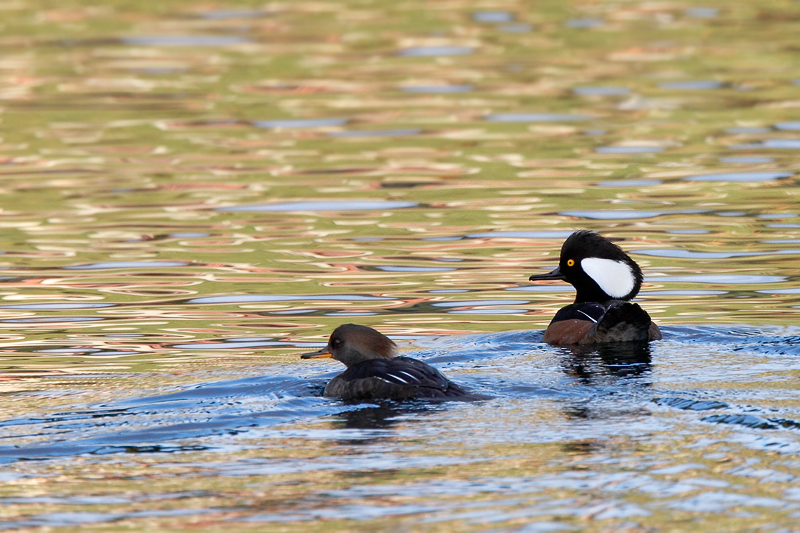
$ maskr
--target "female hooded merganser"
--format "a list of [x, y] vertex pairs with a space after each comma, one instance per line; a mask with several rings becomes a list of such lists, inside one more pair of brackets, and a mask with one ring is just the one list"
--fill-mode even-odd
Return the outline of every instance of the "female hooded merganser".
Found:
[[346, 400], [358, 400], [381, 399], [403, 400], [416, 398], [455, 399], [467, 400], [481, 398], [469, 393], [443, 376], [438, 370], [421, 361], [405, 357], [397, 357], [397, 345], [386, 336], [369, 327], [353, 324], [345, 324], [336, 328], [330, 337], [327, 346], [318, 351], [302, 354], [302, 359], [331, 357], [345, 364], [348, 370], [333, 378], [324, 389], [325, 397], [337, 397]]
[[586, 344], [626, 341], [649, 341], [662, 339], [659, 328], [639, 305], [629, 302], [638, 292], [642, 284], [643, 276], [640, 268], [621, 248], [596, 233], [584, 230], [573, 233], [564, 243], [561, 250], [559, 266], [549, 273], [530, 276], [529, 280], [563, 280], [573, 285], [577, 291], [575, 302], [561, 309], [552, 320], [544, 334], [544, 342], [557, 345]]

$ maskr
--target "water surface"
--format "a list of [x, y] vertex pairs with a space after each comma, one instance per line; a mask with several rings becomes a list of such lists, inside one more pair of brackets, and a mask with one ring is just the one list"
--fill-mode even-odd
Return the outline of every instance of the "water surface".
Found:
[[[380, 530], [505, 531], [794, 531], [800, 515], [800, 403], [797, 187], [798, 159], [797, 2], [677, 3], [449, 3], [431, 7], [409, 2], [164, 3], [32, 1], [2, 4], [0, 84], [0, 193], [0, 389], [4, 399], [0, 427], [0, 529], [13, 531]], [[554, 269], [563, 240], [576, 229], [595, 229], [620, 243], [643, 267], [645, 284], [637, 300], [663, 329], [665, 339], [648, 347], [556, 348], [541, 343], [543, 329], [575, 292], [563, 282], [529, 283], [529, 275]], [[396, 340], [404, 354], [427, 360], [454, 380], [492, 399], [474, 403], [347, 404], [322, 397], [323, 385], [343, 368], [335, 361], [300, 361], [299, 354], [324, 345], [331, 330], [345, 321], [373, 325]]]

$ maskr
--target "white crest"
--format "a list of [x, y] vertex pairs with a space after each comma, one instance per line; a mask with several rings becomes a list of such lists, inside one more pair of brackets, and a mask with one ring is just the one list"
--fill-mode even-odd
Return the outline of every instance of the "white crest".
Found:
[[631, 268], [626, 262], [600, 258], [586, 258], [581, 261], [581, 266], [586, 274], [590, 276], [606, 294], [616, 299], [622, 298], [629, 294], [633, 289], [635, 285], [635, 279], [634, 274]]

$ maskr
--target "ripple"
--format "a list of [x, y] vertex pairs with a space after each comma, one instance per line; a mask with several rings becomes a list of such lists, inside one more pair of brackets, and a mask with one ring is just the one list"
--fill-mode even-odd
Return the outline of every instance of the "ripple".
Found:
[[594, 18], [576, 18], [574, 19], [570, 19], [566, 21], [565, 25], [570, 28], [582, 29], [586, 29], [599, 27], [604, 25], [605, 23], [604, 19]]
[[595, 153], [614, 154], [625, 154], [648, 153], [655, 153], [663, 151], [665, 147], [655, 146], [606, 146], [604, 147], [599, 147], [595, 148]]
[[430, 290], [426, 292], [430, 293], [434, 293], [438, 294], [439, 293], [466, 293], [470, 291], [466, 289], [438, 289], [436, 290]]
[[[755, 497], [747, 495], [724, 492], [706, 492], [677, 502], [669, 505], [672, 508], [694, 513], [723, 513], [727, 511], [731, 508], [768, 507], [784, 507], [787, 505], [780, 500], [764, 497]], [[748, 514], [739, 514], [739, 516], [752, 516]]]
[[789, 212], [783, 213], [763, 213], [758, 215], [757, 218], [768, 219], [777, 219], [792, 218], [797, 217], [797, 213]]
[[213, 10], [201, 12], [199, 15], [203, 18], [211, 20], [251, 19], [270, 15], [268, 11], [249, 9], [231, 9], [229, 10]]
[[755, 292], [770, 294], [800, 294], [800, 288], [791, 288], [787, 289], [775, 289], [759, 290]]
[[719, 10], [715, 8], [698, 7], [696, 8], [689, 8], [685, 10], [685, 14], [690, 17], [695, 18], [713, 18], [718, 16]]
[[35, 352], [42, 353], [91, 353], [98, 352], [100, 349], [75, 348], [55, 348], [53, 349], [35, 350]]
[[455, 271], [455, 268], [439, 267], [428, 267], [406, 266], [378, 266], [374, 268], [382, 271], [393, 272], [442, 272]]
[[660, 180], [647, 180], [644, 179], [640, 180], [619, 180], [603, 182], [598, 182], [596, 186], [605, 187], [634, 187], [643, 186], [658, 185], [662, 183]]
[[122, 261], [120, 262], [106, 262], [80, 265], [66, 266], [61, 268], [68, 270], [91, 270], [114, 269], [137, 268], [154, 268], [175, 267], [186, 266], [190, 263], [182, 262], [158, 261]]
[[438, 302], [431, 304], [436, 307], [456, 307], [479, 306], [490, 306], [513, 305], [521, 305], [528, 304], [530, 301], [516, 300], [470, 300], [466, 301]]
[[698, 400], [682, 398], [658, 398], [653, 401], [658, 405], [666, 406], [684, 410], [700, 411], [726, 408], [729, 406], [725, 403], [712, 400]]
[[469, 314], [490, 315], [511, 314], [515, 314], [526, 313], [529, 311], [526, 309], [467, 309], [465, 310], [450, 310], [446, 312], [449, 314]]
[[755, 156], [735, 156], [733, 157], [723, 157], [719, 158], [720, 162], [737, 164], [739, 163], [744, 164], [749, 163], [753, 164], [764, 163], [770, 163], [774, 161], [774, 158], [769, 157]]
[[193, 47], [198, 46], [204, 47], [209, 46], [228, 46], [248, 43], [252, 41], [244, 36], [206, 35], [164, 35], [160, 36], [137, 36], [120, 38], [123, 45], [140, 46], [176, 46], [180, 47], [189, 46]]
[[514, 14], [504, 11], [480, 11], [472, 13], [473, 20], [477, 22], [488, 23], [504, 23], [511, 22], [515, 19]]
[[251, 121], [250, 124], [260, 128], [301, 128], [324, 127], [344, 126], [349, 120], [340, 118], [317, 118], [315, 119], [292, 119], [270, 120]]
[[677, 282], [719, 284], [753, 284], [776, 283], [785, 282], [786, 278], [782, 276], [752, 275], [740, 275], [733, 274], [729, 275], [697, 275], [675, 276], [666, 276], [647, 278], [648, 283]]
[[660, 257], [683, 258], [705, 258], [710, 259], [740, 257], [753, 257], [775, 255], [793, 255], [800, 254], [800, 250], [791, 249], [756, 252], [696, 252], [688, 250], [670, 249], [650, 249], [648, 250], [638, 250], [630, 252], [630, 254]]
[[595, 96], [618, 95], [626, 95], [630, 93], [629, 89], [625, 87], [603, 86], [583, 86], [573, 88], [573, 93], [577, 95], [586, 96]]
[[[512, 287], [505, 289], [511, 291], [536, 292], [551, 292], [555, 293], [566, 292], [574, 292], [574, 288], [569, 285], [528, 285], [530, 286]], [[548, 272], [553, 269], [543, 269], [543, 272]]]
[[529, 24], [523, 23], [517, 23], [513, 24], [504, 24], [497, 27], [501, 32], [508, 33], [525, 33], [533, 31], [533, 26]]
[[378, 137], [405, 136], [417, 135], [421, 133], [422, 129], [393, 129], [389, 130], [364, 130], [358, 131], [356, 130], [327, 133], [329, 137], [344, 138]]
[[602, 210], [588, 211], [565, 211], [557, 213], [564, 216], [604, 220], [618, 220], [633, 219], [652, 218], [669, 214], [682, 214], [678, 212], [652, 211], [616, 210]]
[[745, 149], [743, 150], [752, 149], [800, 149], [800, 139], [768, 139], [759, 143], [741, 144], [732, 145], [728, 148], [735, 149]]
[[509, 231], [505, 232], [489, 232], [469, 234], [465, 236], [466, 238], [477, 239], [508, 238], [523, 239], [564, 239], [570, 236], [573, 233], [570, 231]]
[[774, 127], [779, 130], [800, 130], [800, 121], [793, 121], [791, 122], [783, 122], [775, 124]]
[[770, 128], [762, 127], [734, 127], [725, 129], [725, 133], [732, 134], [758, 134], [769, 133], [772, 131]]
[[421, 46], [417, 47], [411, 47], [403, 49], [398, 52], [398, 56], [409, 57], [431, 57], [442, 56], [465, 55], [469, 55], [474, 53], [475, 49], [474, 47], [464, 46]]
[[[642, 291], [639, 295], [654, 295], [687, 296], [716, 295], [720, 295], [727, 294], [727, 291], [711, 290], [650, 290], [646, 291]], [[656, 282], [660, 278], [646, 279], [647, 283]]]
[[757, 416], [745, 414], [722, 414], [718, 415], [712, 415], [701, 419], [706, 422], [725, 424], [740, 425], [756, 429], [778, 429], [777, 425], [767, 420]]
[[373, 316], [379, 314], [374, 312], [329, 312], [324, 315], [329, 316], [350, 317], [359, 316]]
[[72, 322], [82, 322], [101, 321], [107, 319], [100, 317], [39, 317], [35, 318], [9, 319], [0, 321], [3, 323], [49, 323]]
[[782, 239], [780, 240], [764, 240], [760, 241], [761, 243], [770, 244], [800, 244], [800, 239]]
[[661, 89], [687, 90], [700, 90], [719, 89], [724, 85], [720, 82], [711, 80], [698, 80], [696, 81], [666, 82], [658, 84]]
[[683, 178], [685, 181], [702, 182], [723, 182], [727, 181], [744, 182], [755, 182], [770, 181], [778, 179], [788, 178], [794, 176], [794, 172], [769, 171], [767, 172], [746, 172], [724, 173], [697, 175], [690, 176]]
[[0, 308], [9, 309], [54, 309], [77, 309], [100, 308], [114, 307], [118, 304], [108, 303], [87, 303], [71, 302], [69, 303], [54, 303], [30, 304], [0, 305]]
[[217, 349], [233, 349], [252, 348], [263, 347], [286, 346], [296, 346], [296, 343], [273, 341], [245, 341], [241, 342], [233, 341], [226, 341], [222, 342], [202, 342], [171, 345], [171, 347], [177, 349], [201, 349], [199, 350], [208, 349], [214, 350]]
[[493, 114], [485, 116], [483, 120], [494, 122], [549, 122], [572, 121], [581, 121], [596, 118], [592, 115], [576, 114], [564, 114], [542, 113], [504, 113], [502, 114]]
[[218, 304], [241, 303], [276, 302], [307, 301], [380, 301], [393, 300], [393, 298], [385, 297], [342, 294], [336, 294], [334, 295], [237, 295], [205, 297], [190, 299], [185, 303], [192, 304]]
[[763, 141], [762, 145], [766, 148], [789, 149], [800, 149], [800, 139], [770, 139]]
[[405, 92], [412, 93], [430, 93], [437, 94], [460, 93], [472, 92], [475, 88], [471, 85], [430, 85], [428, 86], [401, 86], [400, 89]]
[[209, 233], [197, 232], [180, 232], [176, 233], [172, 233], [167, 236], [174, 238], [198, 238], [207, 237], [211, 235]]
[[248, 212], [279, 212], [302, 211], [345, 211], [368, 210], [382, 210], [408, 208], [420, 205], [416, 202], [394, 201], [357, 201], [337, 200], [335, 201], [319, 201], [297, 202], [240, 206], [236, 206], [216, 209], [217, 211]]

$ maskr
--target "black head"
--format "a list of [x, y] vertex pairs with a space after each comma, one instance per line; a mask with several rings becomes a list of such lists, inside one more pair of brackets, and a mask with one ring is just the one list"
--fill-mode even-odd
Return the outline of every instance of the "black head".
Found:
[[621, 248], [607, 239], [593, 232], [584, 230], [573, 233], [564, 243], [561, 250], [559, 266], [550, 273], [530, 276], [529, 280], [547, 280], [556, 279], [566, 281], [574, 286], [577, 292], [575, 303], [594, 302], [604, 302], [610, 300], [630, 300], [639, 292], [642, 282], [643, 276], [640, 268]]
[[388, 359], [397, 356], [397, 348], [395, 343], [387, 337], [370, 327], [353, 324], [345, 324], [336, 328], [330, 337], [327, 346], [316, 352], [304, 353], [301, 357], [305, 359], [331, 357], [343, 363], [348, 367], [361, 362], [372, 359]]

